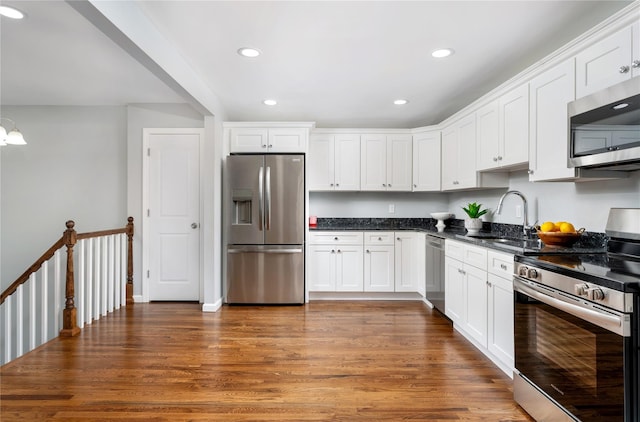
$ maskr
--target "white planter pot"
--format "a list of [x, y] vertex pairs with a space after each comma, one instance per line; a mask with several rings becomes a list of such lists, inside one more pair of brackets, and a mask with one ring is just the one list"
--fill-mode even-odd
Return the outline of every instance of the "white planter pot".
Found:
[[479, 218], [469, 218], [465, 219], [465, 227], [470, 235], [474, 235], [479, 233], [482, 228], [483, 223], [481, 219]]

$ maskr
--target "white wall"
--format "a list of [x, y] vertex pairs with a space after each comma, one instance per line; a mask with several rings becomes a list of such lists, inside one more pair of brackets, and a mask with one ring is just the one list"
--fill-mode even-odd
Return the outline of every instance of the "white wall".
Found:
[[[525, 171], [511, 173], [510, 178], [509, 189], [521, 191], [527, 199], [529, 206], [529, 223], [562, 220], [571, 222], [578, 228], [583, 227], [592, 232], [604, 232], [609, 209], [615, 207], [640, 208], [640, 171], [629, 173], [629, 178], [604, 181], [574, 182], [529, 182]], [[463, 217], [465, 213], [459, 208], [470, 202], [481, 202], [494, 212], [501, 196], [506, 189], [471, 192], [450, 193], [450, 210]], [[511, 195], [505, 198], [502, 214], [498, 215], [487, 215], [486, 221], [514, 224], [522, 224], [522, 217], [515, 216], [515, 207], [522, 204], [521, 198]]]
[[[430, 212], [448, 211], [448, 194], [438, 193], [367, 192], [311, 192], [309, 196], [309, 214], [324, 218], [328, 217], [343, 218], [361, 217], [382, 218], [428, 218]], [[395, 212], [389, 213], [389, 204], [394, 204]]]
[[[582, 227], [594, 232], [604, 232], [609, 209], [613, 207], [640, 208], [640, 171], [629, 173], [629, 178], [605, 181], [574, 182], [529, 182], [526, 171], [510, 173], [509, 189], [490, 189], [449, 193], [383, 193], [361, 192], [314, 192], [310, 194], [310, 214], [320, 217], [338, 217], [342, 218], [357, 217], [399, 218], [403, 217], [426, 218], [433, 211], [449, 211], [462, 220], [466, 216], [461, 208], [471, 202], [478, 202], [491, 211], [483, 219], [487, 221], [511, 224], [522, 224], [522, 217], [516, 217], [516, 206], [523, 204], [519, 197], [511, 195], [505, 199], [501, 215], [494, 214], [501, 196], [508, 190], [519, 190], [528, 199], [529, 223], [562, 220], [573, 222], [577, 228]], [[395, 204], [395, 214], [388, 213], [388, 204]]]
[[127, 106], [127, 161], [128, 177], [126, 190], [127, 200], [127, 215], [133, 217], [136, 228], [134, 236], [134, 295], [142, 295], [141, 281], [142, 277], [142, 250], [141, 246], [142, 226], [142, 133], [143, 128], [204, 128], [204, 117], [187, 104], [135, 104]]
[[74, 219], [78, 233], [125, 226], [126, 222], [126, 181], [127, 177], [126, 156], [126, 108], [117, 107], [3, 106], [3, 115], [16, 121], [28, 144], [24, 146], [3, 147], [1, 171], [2, 194], [0, 231], [1, 235], [2, 289], [6, 288], [63, 234], [66, 220]]

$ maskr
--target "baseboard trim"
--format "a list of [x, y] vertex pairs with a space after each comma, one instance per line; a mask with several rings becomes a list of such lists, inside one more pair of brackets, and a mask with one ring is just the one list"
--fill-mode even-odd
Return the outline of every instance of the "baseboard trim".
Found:
[[145, 303], [145, 302], [142, 295], [134, 295], [133, 297], [134, 303]]
[[222, 306], [222, 299], [218, 299], [216, 302], [212, 303], [204, 303], [202, 306], [202, 312], [217, 312]]
[[309, 292], [309, 301], [320, 300], [382, 300], [417, 301], [422, 301], [423, 297], [417, 293], [413, 292], [334, 292]]

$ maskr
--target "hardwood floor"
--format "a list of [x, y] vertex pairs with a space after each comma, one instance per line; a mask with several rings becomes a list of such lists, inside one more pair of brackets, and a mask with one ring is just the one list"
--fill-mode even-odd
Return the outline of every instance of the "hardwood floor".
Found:
[[39, 421], [50, 420], [73, 421], [124, 420], [164, 421], [335, 421], [424, 420], [528, 421], [532, 420], [512, 400], [511, 380], [453, 329], [445, 318], [418, 302], [313, 302], [305, 306], [287, 307], [224, 307], [219, 313], [202, 313], [198, 304], [170, 303], [134, 304], [84, 328], [79, 337], [56, 339], [27, 355], [0, 368], [1, 395], [0, 418], [3, 422], [16, 420]]

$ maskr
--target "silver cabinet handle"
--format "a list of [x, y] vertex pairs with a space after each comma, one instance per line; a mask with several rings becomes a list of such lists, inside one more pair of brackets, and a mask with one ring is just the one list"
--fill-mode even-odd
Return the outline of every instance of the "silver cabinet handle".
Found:
[[382, 237], [378, 237], [378, 240], [381, 241], [382, 241]]
[[635, 68], [640, 68], [640, 60], [634, 60], [632, 63], [632, 67]]
[[335, 250], [331, 250], [332, 255], [334, 252], [335, 254]]
[[366, 253], [370, 253], [370, 250], [366, 250]]
[[386, 186], [390, 187], [393, 185], [389, 184]]
[[497, 157], [499, 161], [500, 161], [504, 158], [501, 156], [499, 156]]
[[269, 144], [268, 147], [271, 148], [274, 146], [271, 144]]
[[498, 158], [497, 157], [493, 157], [493, 161], [496, 162], [498, 161]]
[[336, 183], [336, 187], [339, 187], [339, 183]]
[[386, 184], [383, 183], [382, 186], [385, 187], [386, 187]]
[[197, 229], [199, 225], [197, 224], [199, 223], [194, 222], [191, 224], [191, 228], [193, 229]]
[[339, 249], [338, 248], [337, 253], [341, 253], [341, 250]]
[[534, 170], [530, 169], [529, 168], [528, 173], [529, 175], [534, 174]]
[[262, 148], [266, 148], [268, 146], [266, 144], [262, 144], [261, 146]]
[[624, 65], [619, 67], [619, 73], [623, 74], [628, 72], [630, 68], [629, 67], [629, 66]]
[[330, 183], [330, 186], [332, 187], [335, 185], [332, 183]]
[[503, 270], [507, 270], [507, 266], [504, 264], [500, 264], [500, 268]]
[[338, 237], [334, 237], [334, 240], [337, 241], [340, 239]]

